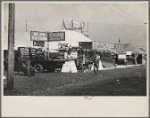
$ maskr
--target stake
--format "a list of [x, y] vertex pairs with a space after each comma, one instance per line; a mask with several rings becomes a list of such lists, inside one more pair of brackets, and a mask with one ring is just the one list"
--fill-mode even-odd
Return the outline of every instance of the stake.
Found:
[[7, 84], [7, 88], [9, 89], [13, 89], [14, 83], [14, 38], [15, 22], [15, 4], [13, 3], [9, 3], [9, 17], [8, 32], [8, 73]]

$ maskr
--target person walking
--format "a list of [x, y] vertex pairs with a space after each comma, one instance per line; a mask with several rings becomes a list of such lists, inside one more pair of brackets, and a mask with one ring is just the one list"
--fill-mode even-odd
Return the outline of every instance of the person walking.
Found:
[[94, 73], [97, 74], [99, 67], [100, 55], [97, 54], [97, 51], [94, 58]]

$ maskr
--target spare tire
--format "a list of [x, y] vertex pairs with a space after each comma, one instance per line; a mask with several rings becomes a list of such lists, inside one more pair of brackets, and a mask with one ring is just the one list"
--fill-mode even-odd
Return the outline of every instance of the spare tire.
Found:
[[41, 64], [35, 64], [34, 67], [35, 72], [43, 72], [43, 68]]

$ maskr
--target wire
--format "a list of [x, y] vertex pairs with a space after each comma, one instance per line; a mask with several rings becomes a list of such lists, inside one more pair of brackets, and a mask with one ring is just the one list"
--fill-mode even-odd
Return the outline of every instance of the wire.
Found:
[[129, 20], [135, 23], [136, 22], [132, 20], [134, 19], [130, 19], [117, 12], [113, 9], [104, 4], [105, 6], [106, 7], [114, 13], [123, 18], [127, 20]]
[[[107, 17], [110, 18], [110, 15], [106, 14], [105, 12], [102, 12], [100, 11], [104, 15]], [[119, 20], [117, 20], [119, 23], [123, 23], [122, 21]], [[109, 9], [105, 4], [103, 4], [106, 8]], [[115, 18], [111, 17], [111, 20]], [[111, 12], [113, 11], [110, 9]], [[118, 15], [118, 14], [117, 14]], [[116, 20], [116, 19], [115, 20]]]
[[113, 6], [114, 6], [121, 11], [134, 20], [137, 21], [137, 19], [141, 21], [142, 22], [146, 22], [138, 18], [134, 17], [123, 10], [116, 5], [114, 3]]

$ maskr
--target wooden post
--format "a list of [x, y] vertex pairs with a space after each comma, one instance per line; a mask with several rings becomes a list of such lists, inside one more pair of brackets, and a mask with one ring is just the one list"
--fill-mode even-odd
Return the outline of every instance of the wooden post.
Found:
[[49, 33], [47, 33], [47, 50], [46, 48], [47, 54], [47, 60], [49, 60]]
[[15, 22], [15, 4], [13, 3], [9, 3], [9, 16], [8, 31], [8, 73], [7, 84], [7, 88], [9, 89], [13, 89], [14, 83], [14, 38]]

